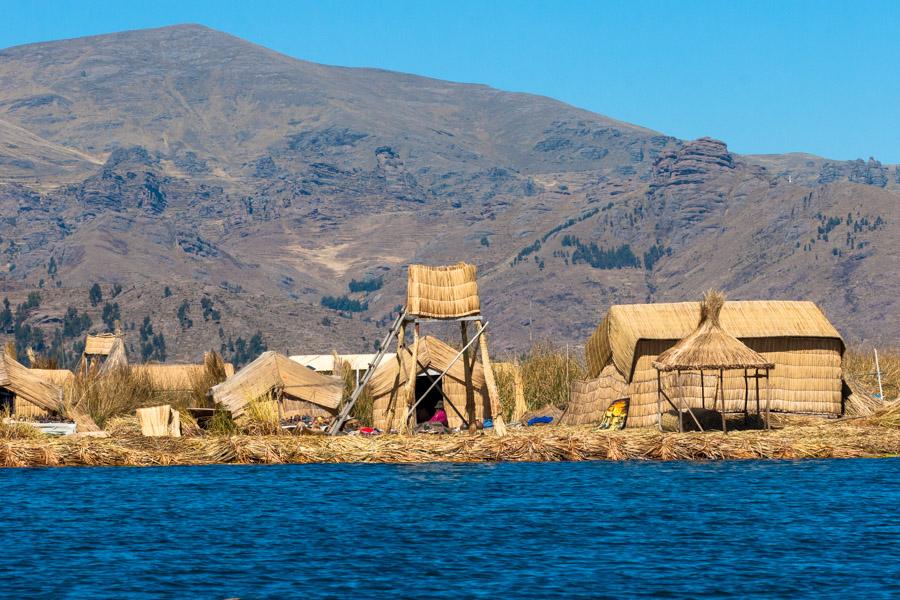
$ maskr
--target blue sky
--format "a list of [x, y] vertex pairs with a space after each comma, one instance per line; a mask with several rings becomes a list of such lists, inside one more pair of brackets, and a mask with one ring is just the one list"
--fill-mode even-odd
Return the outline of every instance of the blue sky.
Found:
[[755, 1], [737, 2], [713, 1], [548, 2], [490, 0], [329, 2], [285, 1], [118, 1], [0, 0], [0, 47], [63, 38], [189, 22], [205, 24], [304, 60], [347, 66], [369, 66], [546, 95], [601, 113], [683, 138], [708, 135], [725, 140], [738, 153], [761, 153], [802, 151], [839, 159], [876, 157], [884, 162], [900, 163], [900, 2]]

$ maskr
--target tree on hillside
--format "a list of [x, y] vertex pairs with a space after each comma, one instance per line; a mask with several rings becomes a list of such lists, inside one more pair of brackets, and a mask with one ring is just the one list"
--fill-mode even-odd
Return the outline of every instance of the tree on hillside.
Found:
[[106, 303], [103, 308], [102, 315], [101, 317], [109, 332], [111, 332], [115, 330], [116, 321], [121, 319], [120, 311], [118, 303]]
[[89, 297], [91, 306], [96, 307], [103, 300], [103, 296], [102, 291], [98, 283], [94, 283], [91, 287], [89, 291]]
[[188, 301], [184, 300], [179, 307], [177, 313], [178, 320], [180, 325], [182, 329], [188, 329], [192, 327], [193, 323], [189, 316], [190, 305]]

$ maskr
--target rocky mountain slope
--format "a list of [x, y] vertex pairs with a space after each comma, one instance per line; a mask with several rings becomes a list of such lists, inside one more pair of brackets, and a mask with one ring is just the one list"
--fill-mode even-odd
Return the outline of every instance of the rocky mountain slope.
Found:
[[[130, 350], [139, 356], [148, 336], [139, 334], [145, 316], [166, 340], [166, 359], [195, 359], [211, 346], [241, 358], [234, 345], [260, 331], [268, 347], [293, 353], [369, 351], [382, 336], [391, 314], [403, 301], [406, 263], [472, 261], [479, 265], [484, 306], [498, 348], [522, 349], [531, 341], [547, 338], [579, 346], [612, 302], [695, 299], [706, 286], [722, 286], [734, 298], [808, 298], [819, 302], [850, 342], [891, 340], [897, 333], [898, 244], [891, 233], [898, 215], [900, 168], [874, 160], [841, 162], [803, 155], [738, 156], [717, 140], [683, 141], [541, 97], [370, 69], [349, 69], [302, 62], [201, 26], [178, 26], [10, 48], [0, 52], [0, 283], [14, 308], [38, 289], [42, 301], [2, 323], [24, 343], [73, 349], [71, 307], [90, 316], [90, 329], [104, 329], [118, 316], [128, 330]], [[91, 307], [87, 289], [97, 282], [104, 299]]]

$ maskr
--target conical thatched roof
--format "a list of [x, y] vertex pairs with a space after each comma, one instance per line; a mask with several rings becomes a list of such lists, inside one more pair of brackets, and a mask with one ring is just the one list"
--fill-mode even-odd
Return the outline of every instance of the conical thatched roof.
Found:
[[720, 311], [725, 303], [725, 296], [722, 292], [711, 290], [706, 293], [702, 302], [700, 322], [694, 331], [671, 348], [659, 355], [653, 366], [660, 371], [715, 369], [773, 368], [774, 364], [727, 332], [721, 326], [719, 320]]

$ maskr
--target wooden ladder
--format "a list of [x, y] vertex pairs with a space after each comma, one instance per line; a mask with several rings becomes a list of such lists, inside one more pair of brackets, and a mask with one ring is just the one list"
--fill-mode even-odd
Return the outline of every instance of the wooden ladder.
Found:
[[327, 434], [334, 435], [339, 432], [347, 420], [352, 409], [379, 365], [387, 351], [390, 343], [399, 333], [399, 331], [405, 320], [407, 315], [405, 308], [396, 319], [390, 331], [385, 337], [381, 344], [378, 352], [371, 363], [370, 362], [365, 374], [359, 382], [348, 400], [328, 429]]

